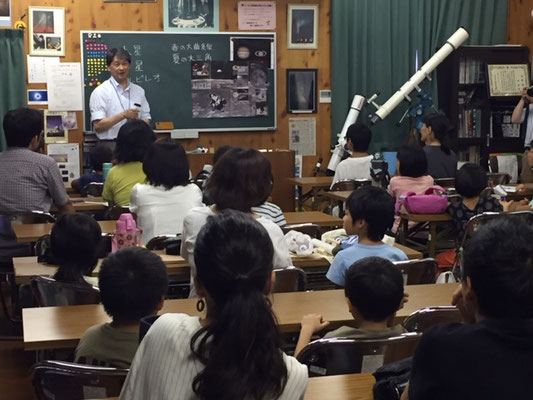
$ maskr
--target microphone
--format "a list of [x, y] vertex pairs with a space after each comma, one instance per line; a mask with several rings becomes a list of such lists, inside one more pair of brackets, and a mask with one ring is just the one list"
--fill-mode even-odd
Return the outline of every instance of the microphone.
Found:
[[321, 156], [320, 158], [319, 158], [314, 170], [313, 171], [313, 176], [317, 176], [318, 172], [319, 173], [323, 159]]

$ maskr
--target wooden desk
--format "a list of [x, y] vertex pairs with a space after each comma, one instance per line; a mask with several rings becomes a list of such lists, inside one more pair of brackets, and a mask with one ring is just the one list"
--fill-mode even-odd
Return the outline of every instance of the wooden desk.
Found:
[[332, 182], [333, 178], [332, 176], [322, 176], [318, 177], [291, 178], [286, 179], [288, 182], [297, 186], [298, 194], [298, 210], [303, 210], [303, 187], [311, 187], [312, 194], [313, 200], [312, 206], [312, 210], [316, 210], [318, 206], [318, 195], [319, 191], [324, 190], [329, 190]]
[[328, 191], [323, 194], [324, 196], [333, 200], [338, 201], [345, 202], [349, 196], [353, 191]]
[[322, 227], [335, 227], [340, 226], [342, 227], [343, 223], [343, 219], [318, 211], [307, 211], [303, 212], [285, 212], [284, 214], [287, 224], [300, 224], [309, 223], [316, 224]]
[[[104, 201], [102, 197], [78, 197], [74, 198], [70, 195], [70, 200], [76, 212], [85, 212], [104, 211], [108, 209], [108, 203]], [[53, 204], [50, 211], [52, 213], [57, 213], [57, 207]]]
[[[100, 305], [82, 305], [80, 306], [50, 307], [23, 309], [22, 315], [23, 319], [24, 345], [26, 350], [33, 350], [59, 348], [72, 348], [76, 346], [82, 335], [88, 327], [111, 321]], [[279, 293], [272, 295], [272, 306], [281, 330], [285, 332], [298, 332], [300, 328], [300, 322], [303, 315], [320, 312], [326, 320], [332, 321], [330, 328], [334, 329], [347, 324], [353, 323], [353, 318], [347, 307], [343, 290], [327, 290], [323, 291], [285, 293]], [[459, 284], [441, 284], [406, 286], [405, 290], [410, 296], [403, 309], [399, 310], [395, 319], [395, 323], [400, 323], [409, 315], [416, 310], [429, 306], [442, 306], [451, 304], [451, 297]], [[200, 315], [196, 308], [197, 299], [166, 300], [161, 313], [173, 312], [186, 313], [190, 315]]]
[[346, 400], [373, 400], [373, 386], [375, 382], [374, 375], [367, 373], [352, 374], [318, 377], [314, 377], [309, 379], [307, 388], [304, 399], [307, 400], [321, 400], [325, 399]]
[[437, 227], [440, 225], [445, 227], [445, 232], [449, 232], [448, 228], [452, 228], [452, 218], [448, 213], [436, 214], [420, 214], [400, 213], [400, 217], [401, 219], [398, 234], [400, 243], [404, 244], [408, 243], [408, 229], [409, 220], [418, 223], [429, 223], [429, 227], [430, 235], [428, 239], [427, 247], [428, 257], [435, 257], [437, 243], [443, 235], [437, 231]]
[[[42, 236], [50, 233], [53, 226], [53, 223], [39, 223], [37, 224], [14, 224], [12, 225], [18, 241], [20, 243], [33, 242], [38, 240]], [[116, 228], [116, 221], [97, 221], [101, 228], [102, 233], [112, 233]]]

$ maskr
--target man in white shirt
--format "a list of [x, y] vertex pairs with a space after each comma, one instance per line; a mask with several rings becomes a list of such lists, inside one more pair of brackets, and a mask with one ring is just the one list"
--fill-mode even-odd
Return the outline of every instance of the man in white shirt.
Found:
[[368, 154], [368, 150], [371, 139], [371, 131], [367, 126], [361, 123], [353, 123], [348, 129], [346, 135], [348, 148], [352, 153], [351, 157], [340, 162], [337, 167], [332, 183], [331, 188], [338, 181], [350, 179], [371, 179], [370, 169], [373, 156]]
[[107, 142], [113, 147], [120, 128], [128, 119], [136, 119], [140, 118], [149, 124], [151, 118], [149, 105], [146, 99], [144, 89], [128, 80], [131, 61], [131, 56], [128, 51], [122, 48], [114, 48], [109, 50], [106, 56], [107, 64], [111, 77], [95, 89], [91, 95], [90, 102], [91, 122], [99, 140], [105, 143]]
[[533, 97], [529, 96], [527, 92], [529, 88], [523, 88], [521, 97], [514, 109], [511, 118], [511, 122], [517, 124], [521, 124], [526, 123], [525, 130], [524, 142], [524, 146], [526, 149], [530, 148], [531, 143], [533, 140]]

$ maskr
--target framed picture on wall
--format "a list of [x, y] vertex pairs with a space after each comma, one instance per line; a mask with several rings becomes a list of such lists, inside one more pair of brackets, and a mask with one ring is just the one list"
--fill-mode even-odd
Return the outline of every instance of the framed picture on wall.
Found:
[[29, 51], [30, 55], [41, 56], [65, 56], [65, 9], [61, 7], [33, 7], [29, 6]]
[[317, 113], [317, 69], [287, 69], [287, 74], [286, 78], [287, 86], [287, 113]]
[[219, 32], [219, 0], [164, 0], [164, 31], [170, 31], [191, 32], [206, 31]]
[[318, 46], [318, 16], [319, 6], [311, 4], [288, 4], [287, 29], [287, 45], [288, 49], [316, 49]]
[[9, 0], [0, 0], [0, 26], [10, 26], [11, 24], [11, 4], [10, 6], [11, 1]]

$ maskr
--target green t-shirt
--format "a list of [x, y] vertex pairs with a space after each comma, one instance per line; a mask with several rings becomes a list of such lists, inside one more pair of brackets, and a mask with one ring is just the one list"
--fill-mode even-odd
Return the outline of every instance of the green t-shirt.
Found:
[[139, 335], [138, 331], [135, 332], [123, 331], [113, 328], [110, 324], [106, 323], [105, 324], [92, 326], [83, 335], [75, 351], [75, 362], [79, 363], [102, 366], [110, 366], [120, 368], [129, 368], [139, 344]]
[[122, 206], [128, 206], [130, 203], [130, 194], [135, 184], [145, 182], [146, 177], [142, 169], [142, 162], [130, 162], [128, 163], [116, 165], [110, 169], [104, 185], [102, 196], [105, 200], [115, 205]]

